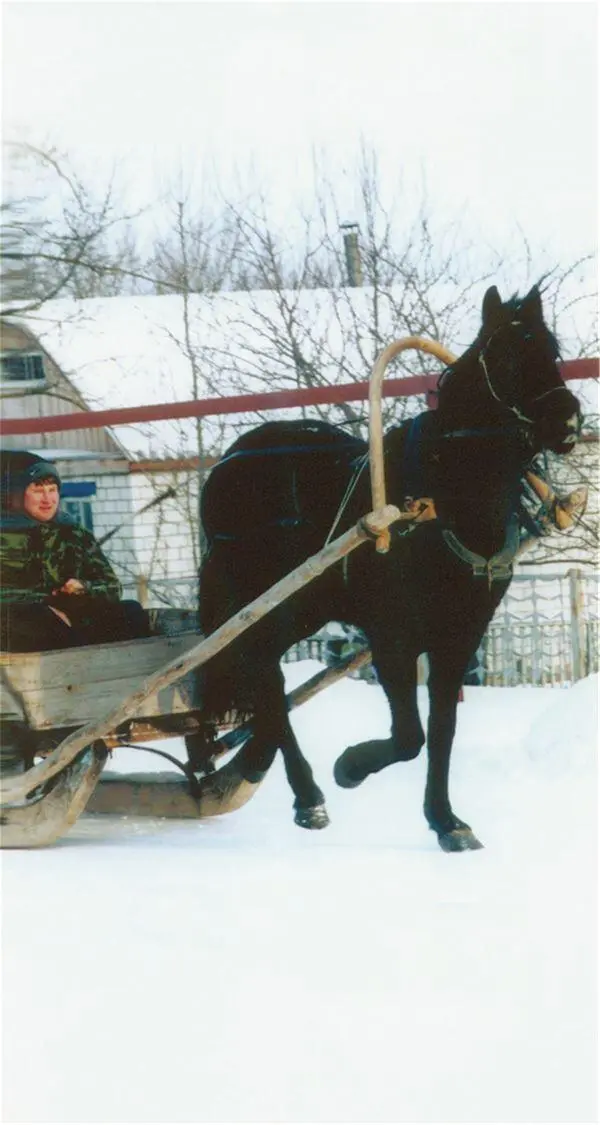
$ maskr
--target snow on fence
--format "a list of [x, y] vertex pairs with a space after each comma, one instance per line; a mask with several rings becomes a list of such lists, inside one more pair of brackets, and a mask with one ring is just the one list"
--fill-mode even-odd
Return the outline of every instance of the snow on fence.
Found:
[[[598, 629], [600, 614], [599, 575], [574, 569], [565, 573], [517, 574], [488, 629], [469, 675], [469, 682], [490, 686], [547, 685], [567, 685], [599, 669]], [[144, 604], [150, 607], [172, 605], [184, 608], [195, 608], [197, 604], [197, 580], [194, 576], [174, 580], [154, 579], [144, 583]], [[314, 636], [294, 646], [285, 656], [286, 661], [309, 659], [323, 660], [326, 639]], [[141, 592], [139, 583], [125, 586], [124, 597], [138, 597]]]

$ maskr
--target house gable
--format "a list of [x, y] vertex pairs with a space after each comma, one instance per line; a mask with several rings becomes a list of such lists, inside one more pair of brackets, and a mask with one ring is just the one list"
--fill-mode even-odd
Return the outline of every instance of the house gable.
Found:
[[[47, 415], [68, 414], [76, 410], [85, 410], [89, 408], [79, 391], [30, 329], [19, 323], [3, 319], [0, 323], [0, 348], [2, 360], [2, 373], [0, 377], [0, 400], [4, 419], [37, 418]], [[123, 457], [125, 452], [107, 428], [64, 431], [58, 444], [53, 434], [29, 434], [25, 445], [30, 449], [50, 452], [59, 444], [62, 449]], [[6, 435], [1, 443], [5, 449], [23, 448], [23, 437]]]

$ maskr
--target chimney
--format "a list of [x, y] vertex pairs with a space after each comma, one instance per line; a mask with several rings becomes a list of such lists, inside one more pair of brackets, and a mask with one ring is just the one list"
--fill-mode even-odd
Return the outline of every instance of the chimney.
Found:
[[344, 232], [343, 237], [346, 263], [347, 283], [349, 287], [361, 287], [363, 282], [362, 273], [362, 268], [359, 243], [359, 224], [348, 222], [340, 224], [340, 229]]

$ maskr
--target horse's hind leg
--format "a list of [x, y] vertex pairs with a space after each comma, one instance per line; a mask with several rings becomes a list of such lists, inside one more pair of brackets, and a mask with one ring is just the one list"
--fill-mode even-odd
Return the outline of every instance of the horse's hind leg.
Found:
[[451, 750], [455, 733], [459, 692], [462, 684], [468, 661], [460, 659], [453, 654], [439, 652], [430, 654], [430, 665], [428, 685], [430, 701], [430, 711], [427, 740], [428, 744], [428, 767], [424, 806], [425, 816], [431, 828], [437, 833], [440, 846], [447, 851], [475, 850], [483, 847], [469, 826], [455, 815], [450, 803], [448, 786]]
[[295, 823], [304, 828], [311, 829], [322, 829], [330, 823], [323, 793], [315, 781], [311, 766], [303, 755], [291, 725], [286, 701], [284, 679], [279, 664], [273, 672], [272, 691], [270, 698], [268, 723], [272, 723], [277, 732], [277, 741], [283, 756], [287, 779], [294, 794]]
[[322, 829], [330, 823], [323, 793], [315, 781], [311, 767], [303, 755], [293, 732], [289, 719], [286, 715], [286, 730], [281, 746], [287, 778], [295, 796], [294, 804], [295, 814], [294, 819], [296, 824], [306, 829]]
[[278, 663], [261, 671], [260, 680], [255, 686], [256, 698], [252, 723], [252, 734], [245, 750], [245, 759], [249, 769], [264, 772], [270, 765], [278, 749], [282, 751], [287, 778], [294, 794], [295, 824], [308, 829], [321, 829], [329, 824], [324, 795], [315, 782], [311, 768], [300, 749], [289, 720], [283, 676]]

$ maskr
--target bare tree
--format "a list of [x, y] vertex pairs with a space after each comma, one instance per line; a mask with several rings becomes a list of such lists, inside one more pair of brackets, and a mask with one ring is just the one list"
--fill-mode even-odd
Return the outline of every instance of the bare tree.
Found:
[[176, 198], [168, 200], [168, 211], [172, 219], [165, 234], [155, 236], [153, 249], [146, 261], [146, 273], [154, 279], [154, 291], [159, 294], [168, 293], [210, 293], [238, 287], [240, 280], [236, 273], [236, 264], [239, 247], [239, 232], [226, 211], [215, 215], [202, 206], [192, 209], [188, 192], [178, 192]]
[[79, 298], [148, 291], [151, 281], [144, 276], [133, 223], [135, 216], [122, 213], [113, 180], [97, 196], [74, 169], [67, 157], [50, 149], [46, 151], [24, 143], [9, 143], [7, 147], [14, 182], [6, 188], [2, 211], [1, 249], [4, 315], [22, 315], [37, 309], [47, 301], [64, 296]]
[[[278, 387], [300, 388], [366, 381], [378, 354], [393, 337], [423, 335], [451, 346], [485, 281], [496, 273], [499, 256], [491, 254], [486, 266], [473, 270], [473, 255], [459, 227], [438, 231], [422, 203], [409, 223], [400, 223], [381, 199], [376, 160], [364, 151], [358, 173], [359, 216], [358, 221], [362, 284], [358, 289], [346, 275], [346, 251], [342, 229], [346, 217], [340, 212], [334, 187], [317, 169], [317, 190], [313, 205], [282, 232], [271, 222], [269, 204], [263, 195], [242, 209], [231, 204], [232, 224], [238, 231], [238, 270], [254, 280], [253, 291], [238, 313], [232, 299], [231, 344], [220, 359], [231, 384], [257, 391]], [[365, 411], [362, 407], [347, 403], [334, 407], [313, 408], [317, 413], [364, 432]], [[431, 372], [432, 359], [415, 352], [402, 355], [397, 364], [398, 374]], [[416, 409], [415, 403], [401, 399], [386, 403], [385, 412], [388, 423]]]

